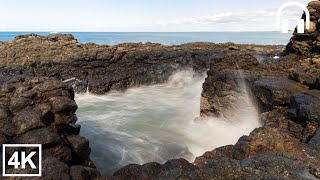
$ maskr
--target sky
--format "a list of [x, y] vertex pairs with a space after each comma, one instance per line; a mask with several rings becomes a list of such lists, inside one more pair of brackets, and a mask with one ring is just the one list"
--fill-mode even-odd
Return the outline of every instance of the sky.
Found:
[[[275, 27], [276, 11], [281, 5], [289, 0], [187, 0], [53, 0], [0, 0], [0, 31], [56, 32], [194, 32], [203, 31], [207, 32], [224, 31], [274, 31]], [[298, 8], [289, 8], [283, 13], [284, 18], [293, 19], [301, 17], [302, 10]], [[310, 0], [295, 0], [306, 5]], [[290, 23], [291, 28], [296, 25], [295, 20]]]

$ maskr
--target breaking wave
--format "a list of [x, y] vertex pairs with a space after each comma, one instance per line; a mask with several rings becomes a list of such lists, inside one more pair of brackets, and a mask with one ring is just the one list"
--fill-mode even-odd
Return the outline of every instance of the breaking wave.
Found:
[[141, 164], [153, 161], [161, 163], [174, 158], [184, 158], [192, 162], [196, 156], [200, 156], [205, 152], [224, 145], [233, 144], [243, 135], [249, 134], [255, 128], [260, 126], [258, 114], [246, 93], [247, 100], [240, 105], [245, 111], [240, 112], [236, 120], [228, 121], [222, 119], [210, 118], [204, 121], [194, 121], [194, 119], [200, 116], [200, 100], [202, 89], [202, 85], [205, 79], [205, 75], [197, 75], [192, 71], [188, 70], [178, 72], [170, 77], [167, 83], [158, 85], [146, 86], [135, 88], [131, 88], [124, 92], [111, 92], [105, 95], [100, 96], [89, 94], [76, 94], [76, 100], [80, 110], [77, 111], [78, 123], [82, 125], [81, 134], [90, 140], [90, 145], [92, 149], [91, 158], [99, 170], [105, 175], [110, 175], [115, 171], [124, 166], [132, 163]]

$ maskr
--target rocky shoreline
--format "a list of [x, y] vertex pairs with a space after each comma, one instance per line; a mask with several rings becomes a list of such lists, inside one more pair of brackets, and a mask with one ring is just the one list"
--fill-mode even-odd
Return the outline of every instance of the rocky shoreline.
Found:
[[147, 85], [165, 82], [172, 73], [183, 68], [191, 68], [201, 73], [205, 71], [211, 63], [229, 54], [247, 53], [255, 55], [261, 59], [272, 59], [275, 54], [280, 54], [284, 46], [237, 45], [230, 43], [225, 44], [203, 43], [191, 43], [178, 46], [165, 46], [158, 44], [148, 43], [144, 44], [127, 43], [114, 46], [90, 44], [81, 44], [71, 35], [66, 35], [52, 34], [46, 37], [33, 34], [16, 37], [14, 41], [4, 42], [0, 43], [0, 78], [1, 76], [0, 84], [7, 82], [15, 82], [26, 77], [55, 77], [67, 82], [67, 84], [73, 85], [75, 92], [80, 93], [86, 92], [88, 87], [89, 91], [96, 94], [103, 94], [111, 90], [124, 90], [128, 88], [140, 85]]
[[[320, 47], [320, 38], [318, 18], [320, 20], [320, 1], [311, 2], [308, 7], [312, 15], [312, 22], [315, 28], [301, 35], [295, 33], [287, 46], [268, 46], [203, 43], [193, 43], [177, 46], [165, 46], [158, 44], [122, 44], [115, 46], [101, 46], [94, 44], [81, 44], [71, 35], [50, 35], [45, 37], [33, 34], [16, 37], [14, 41], [0, 42], [0, 143], [26, 143], [43, 144], [43, 179], [243, 179], [320, 179]], [[74, 100], [74, 92], [79, 93], [89, 91], [96, 94], [104, 94], [111, 90], [124, 90], [131, 87], [165, 82], [173, 71], [184, 68], [191, 68], [199, 72], [208, 71], [201, 98], [201, 119], [209, 116], [225, 117], [225, 111], [238, 108], [233, 103], [239, 101], [244, 87], [250, 94], [260, 111], [260, 118], [263, 126], [254, 130], [250, 135], [241, 137], [235, 145], [229, 145], [207, 152], [191, 163], [183, 159], [170, 160], [164, 164], [154, 162], [141, 165], [132, 164], [122, 168], [111, 177], [101, 176], [90, 159], [89, 141], [79, 135], [80, 126], [76, 125], [76, 112], [77, 106]], [[282, 54], [281, 59], [272, 58]]]

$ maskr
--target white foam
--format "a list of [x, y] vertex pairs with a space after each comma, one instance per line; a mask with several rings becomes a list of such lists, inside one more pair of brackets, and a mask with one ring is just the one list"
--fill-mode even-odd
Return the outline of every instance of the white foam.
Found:
[[130, 89], [125, 92], [112, 92], [106, 95], [100, 96], [89, 94], [76, 95], [76, 100], [79, 106], [77, 114], [79, 119], [79, 124], [83, 125], [81, 130], [82, 134], [89, 139], [92, 150], [91, 156], [98, 168], [105, 174], [110, 174], [114, 171], [123, 166], [132, 163], [136, 163], [140, 164], [155, 161], [162, 163], [169, 159], [183, 157], [190, 161], [208, 151], [223, 145], [234, 144], [242, 135], [249, 134], [252, 130], [260, 125], [257, 113], [249, 97], [246, 102], [241, 102], [239, 110], [235, 119], [230, 121], [226, 121], [222, 119], [211, 118], [205, 121], [199, 121], [195, 122], [194, 119], [200, 115], [200, 99], [205, 76], [198, 77], [191, 71], [180, 71], [169, 78], [168, 83], [160, 85], [146, 86]]

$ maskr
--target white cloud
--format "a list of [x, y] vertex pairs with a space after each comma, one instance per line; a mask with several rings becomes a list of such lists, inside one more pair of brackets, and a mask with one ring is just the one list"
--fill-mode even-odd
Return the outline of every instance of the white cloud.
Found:
[[[224, 12], [209, 14], [205, 16], [191, 17], [178, 18], [168, 21], [155, 23], [159, 26], [164, 29], [177, 28], [178, 26], [184, 29], [194, 29], [195, 25], [196, 26], [200, 27], [195, 30], [206, 31], [212, 31], [210, 30], [219, 31], [271, 31], [275, 30], [275, 23], [277, 8], [273, 8], [271, 9], [263, 9], [251, 11], [249, 10], [245, 11], [231, 12]], [[283, 13], [283, 17], [292, 20], [290, 29], [292, 29], [296, 26], [295, 21], [301, 17], [302, 11], [296, 8], [289, 8]]]

